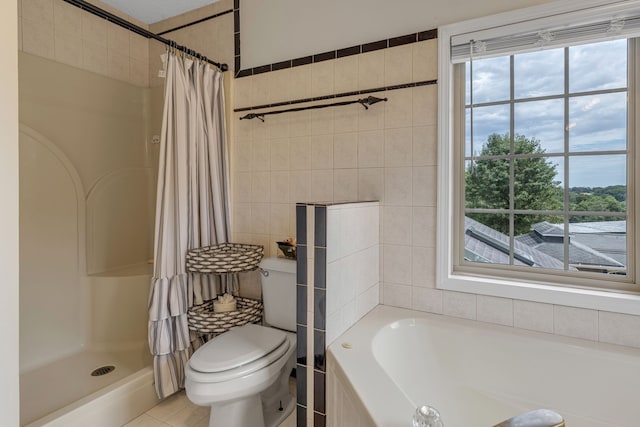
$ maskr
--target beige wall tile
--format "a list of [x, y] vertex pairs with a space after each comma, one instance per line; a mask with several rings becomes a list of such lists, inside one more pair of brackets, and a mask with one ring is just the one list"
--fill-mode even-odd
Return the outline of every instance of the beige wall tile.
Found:
[[474, 294], [465, 293], [450, 291], [443, 291], [443, 314], [455, 317], [463, 318], [472, 320], [476, 320], [476, 295]]
[[311, 170], [305, 170], [303, 171], [291, 171], [290, 176], [291, 176], [290, 185], [290, 200], [294, 203], [303, 203], [312, 201], [311, 198]]
[[57, 28], [56, 26], [55, 41], [55, 61], [76, 67], [83, 67], [83, 48], [82, 39], [73, 35], [74, 34], [63, 32], [58, 32]]
[[281, 115], [275, 115], [269, 116], [265, 119], [265, 123], [259, 122], [263, 128], [266, 127], [267, 135], [267, 139], [280, 139], [289, 137], [289, 118], [286, 113]]
[[130, 58], [130, 82], [138, 86], [145, 87], [149, 87], [149, 71], [148, 62], [145, 60], [140, 60], [134, 57]]
[[333, 169], [334, 165], [334, 158], [333, 147], [334, 143], [333, 139], [333, 135], [316, 135], [311, 138], [311, 167], [313, 170], [318, 169]]
[[384, 201], [384, 168], [360, 168], [358, 171], [358, 200], [373, 200]]
[[413, 88], [413, 125], [418, 126], [437, 125], [437, 85], [427, 85]]
[[292, 71], [290, 68], [269, 73], [268, 74], [268, 83], [270, 86], [270, 102], [274, 103], [284, 101], [294, 100], [298, 98], [292, 98], [291, 93], [291, 82], [290, 82]]
[[108, 29], [109, 23], [103, 19], [88, 13], [83, 13], [81, 18], [82, 22], [82, 36], [83, 40], [88, 41], [92, 43], [106, 48], [108, 45]]
[[251, 233], [251, 205], [248, 203], [239, 203], [234, 206], [233, 221], [233, 228], [236, 233]]
[[107, 54], [107, 76], [124, 81], [128, 81], [130, 77], [130, 58], [127, 53], [126, 55], [119, 52], [121, 51], [108, 49]]
[[311, 91], [312, 85], [311, 80], [312, 74], [311, 65], [305, 65], [303, 66], [296, 67], [292, 70], [290, 82], [290, 95], [291, 99], [306, 99], [311, 97]]
[[270, 202], [270, 191], [271, 187], [270, 182], [270, 172], [252, 172], [251, 197], [251, 201], [255, 203], [257, 202], [266, 203]]
[[311, 170], [311, 137], [302, 137], [300, 138], [292, 138], [290, 142], [290, 164], [291, 170]]
[[442, 314], [443, 310], [443, 292], [437, 289], [423, 288], [412, 287], [412, 309], [422, 311], [438, 314]]
[[384, 50], [385, 56], [385, 86], [390, 86], [400, 84], [404, 84], [412, 82], [413, 62], [413, 44], [409, 44], [386, 49]]
[[253, 83], [253, 77], [243, 77], [245, 78], [234, 79], [234, 104], [235, 108], [249, 107], [258, 104], [252, 103]]
[[597, 341], [598, 339], [598, 312], [594, 310], [585, 309], [563, 306], [554, 306], [554, 333], [560, 335]]
[[290, 168], [290, 148], [289, 139], [277, 139], [267, 142], [271, 144], [270, 151], [270, 171], [288, 171]]
[[412, 207], [407, 207], [385, 206], [382, 209], [383, 213], [382, 217], [383, 221], [383, 244], [412, 245]]
[[389, 168], [385, 168], [385, 195], [384, 204], [387, 206], [393, 205], [398, 206], [412, 206], [413, 190], [412, 171], [412, 167], [391, 167]]
[[433, 80], [437, 79], [438, 59], [437, 39], [433, 39], [413, 44], [412, 46], [413, 52], [413, 78], [415, 82]]
[[384, 87], [385, 79], [385, 54], [384, 50], [379, 50], [358, 55], [358, 89], [363, 90]]
[[334, 94], [334, 60], [329, 60], [312, 64], [311, 70], [312, 76], [311, 82], [312, 84], [312, 97], [331, 95]]
[[412, 290], [411, 286], [402, 285], [396, 284], [384, 283], [383, 288], [383, 301], [385, 305], [393, 306], [403, 308], [411, 308], [412, 303], [411, 294]]
[[412, 114], [413, 106], [413, 89], [409, 88], [390, 91], [387, 94], [388, 101], [384, 103], [385, 109], [385, 127], [386, 129], [412, 126], [412, 122], [413, 118]]
[[144, 62], [148, 64], [149, 58], [149, 40], [146, 38], [138, 35], [134, 33], [129, 33], [130, 56], [135, 59], [139, 61]]
[[82, 18], [83, 12], [78, 8], [62, 1], [55, 1], [53, 5], [54, 17], [54, 24], [56, 33], [61, 32], [67, 33], [70, 36], [80, 39], [82, 36]]
[[251, 144], [251, 171], [267, 171], [271, 170], [270, 157], [270, 146], [268, 141], [256, 141]]
[[89, 71], [104, 75], [107, 75], [107, 66], [108, 58], [106, 45], [100, 45], [87, 40], [83, 40], [83, 68]]
[[311, 197], [314, 202], [329, 202], [333, 201], [333, 170], [313, 170], [311, 173]]
[[117, 51], [121, 55], [129, 57], [130, 55], [130, 32], [123, 28], [116, 25], [109, 25], [107, 31], [107, 43], [109, 51]]
[[[254, 234], [261, 234], [268, 233], [270, 220], [270, 205], [267, 203], [251, 203], [251, 232]], [[265, 245], [265, 250], [267, 246], [271, 246], [269, 245]]]
[[289, 225], [289, 214], [290, 212], [288, 204], [271, 204], [270, 213], [270, 234], [280, 236], [279, 239], [283, 239], [288, 237]]
[[236, 140], [232, 147], [232, 166], [234, 170], [238, 172], [245, 171], [251, 171], [252, 145], [248, 140]]
[[413, 242], [414, 246], [435, 247], [436, 242], [437, 222], [436, 207], [421, 207], [413, 206]]
[[403, 128], [389, 129], [385, 130], [385, 143], [384, 163], [385, 167], [412, 166], [412, 129], [409, 127]]
[[[361, 108], [358, 111], [358, 130], [361, 131], [384, 129], [385, 121], [385, 110], [384, 101], [371, 106], [367, 109]], [[378, 93], [369, 94], [376, 97], [384, 98], [387, 94], [378, 92]]]
[[333, 197], [335, 202], [356, 201], [358, 200], [358, 173], [357, 169], [334, 169], [334, 193]]
[[[334, 133], [354, 132], [358, 130], [358, 121], [359, 111], [362, 107], [357, 104], [353, 104], [341, 107], [334, 114]], [[344, 98], [344, 101], [352, 100], [354, 98]]]
[[334, 89], [336, 93], [346, 93], [358, 90], [358, 64], [359, 62], [357, 54], [353, 56], [350, 56], [336, 59], [334, 62]]
[[291, 173], [288, 171], [282, 171], [280, 172], [271, 172], [271, 203], [289, 203]]
[[334, 133], [334, 108], [327, 108], [325, 109], [320, 109], [312, 110], [311, 119], [312, 135], [325, 135]]
[[53, 13], [53, 0], [29, 0], [23, 1], [22, 8], [22, 18], [28, 20], [41, 24], [46, 22], [53, 24], [54, 17]]
[[357, 154], [358, 146], [358, 134], [355, 132], [351, 132], [347, 133], [338, 133], [333, 136], [334, 168], [338, 169], [345, 168], [353, 168], [357, 167], [357, 162], [358, 158]]
[[384, 132], [380, 130], [376, 131], [359, 132], [358, 136], [358, 167], [362, 168], [373, 167], [380, 167], [384, 165]]
[[413, 150], [412, 157], [414, 166], [428, 166], [437, 165], [437, 125], [431, 125], [429, 126], [419, 126], [413, 127]]
[[414, 246], [412, 250], [412, 282], [413, 286], [435, 288], [436, 284], [436, 265], [435, 248], [431, 247], [418, 247]]
[[414, 187], [413, 198], [413, 206], [436, 206], [437, 192], [437, 168], [434, 166], [424, 166], [422, 167], [413, 167], [413, 183]]
[[251, 185], [252, 181], [250, 172], [238, 172], [234, 174], [234, 191], [233, 189], [234, 201], [236, 203], [247, 203], [251, 202]]
[[640, 316], [636, 316], [602, 311], [599, 314], [599, 341], [633, 347], [640, 347]]
[[50, 59], [55, 59], [54, 40], [54, 28], [52, 20], [37, 19], [31, 20], [33, 19], [22, 18], [22, 39], [24, 52]]
[[311, 110], [289, 113], [290, 131], [290, 137], [310, 136], [312, 134], [311, 127]]
[[412, 280], [412, 250], [411, 246], [405, 245], [393, 245], [385, 244], [382, 251], [383, 255], [383, 280], [385, 284], [392, 283], [410, 285]]
[[501, 298], [481, 295], [477, 295], [477, 320], [484, 322], [498, 324], [508, 326], [513, 326], [514, 322], [513, 309], [513, 299]]
[[549, 304], [539, 303], [530, 301], [514, 300], [514, 326], [518, 328], [531, 330], [549, 333], [553, 333], [554, 327], [554, 312], [553, 305]]

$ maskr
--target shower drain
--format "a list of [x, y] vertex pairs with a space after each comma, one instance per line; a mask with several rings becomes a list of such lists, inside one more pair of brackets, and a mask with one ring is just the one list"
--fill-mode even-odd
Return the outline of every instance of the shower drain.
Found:
[[115, 370], [115, 366], [111, 365], [107, 365], [109, 366], [103, 366], [96, 369], [91, 372], [91, 376], [102, 376], [107, 374]]

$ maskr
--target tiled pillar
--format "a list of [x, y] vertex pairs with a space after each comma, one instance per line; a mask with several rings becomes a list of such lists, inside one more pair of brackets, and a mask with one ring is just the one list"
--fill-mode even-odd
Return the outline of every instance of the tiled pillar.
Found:
[[[296, 204], [297, 263], [297, 427], [324, 427], [326, 423], [326, 349], [329, 344], [327, 337], [337, 337], [367, 312], [378, 304], [379, 282], [379, 207], [377, 202], [333, 205]], [[352, 298], [331, 308], [331, 312], [343, 321], [328, 324], [327, 317], [328, 292], [333, 292], [332, 298], [336, 300], [341, 289], [352, 289]], [[336, 266], [352, 274], [342, 274], [328, 278], [328, 270]], [[349, 229], [342, 230], [343, 225]]]

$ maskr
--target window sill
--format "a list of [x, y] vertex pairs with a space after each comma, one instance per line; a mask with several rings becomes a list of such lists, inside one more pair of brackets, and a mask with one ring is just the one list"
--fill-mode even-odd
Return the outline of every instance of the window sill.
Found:
[[451, 273], [445, 277], [441, 277], [437, 284], [438, 289], [470, 293], [559, 305], [634, 315], [640, 315], [640, 294], [595, 290], [534, 283], [530, 282], [471, 276], [455, 273]]

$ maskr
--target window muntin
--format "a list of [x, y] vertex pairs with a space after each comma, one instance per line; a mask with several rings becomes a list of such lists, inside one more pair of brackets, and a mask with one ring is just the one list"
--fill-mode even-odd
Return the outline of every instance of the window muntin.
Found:
[[487, 266], [499, 275], [504, 266], [521, 269], [549, 270], [554, 273], [600, 275], [606, 273], [622, 279], [630, 278], [627, 253], [632, 239], [627, 239], [627, 210], [628, 136], [632, 129], [627, 126], [628, 96], [627, 76], [629, 47], [626, 39], [474, 60], [465, 64], [464, 149], [463, 177], [460, 181], [464, 221], [457, 238], [465, 250], [459, 252], [458, 268]]

